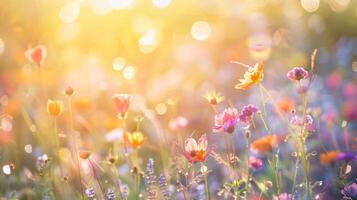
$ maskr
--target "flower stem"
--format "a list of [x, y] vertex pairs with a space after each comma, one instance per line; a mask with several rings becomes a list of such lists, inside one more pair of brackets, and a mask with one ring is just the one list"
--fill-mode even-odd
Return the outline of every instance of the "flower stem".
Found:
[[[209, 200], [210, 200], [210, 195], [209, 191], [208, 182], [207, 174], [206, 171], [204, 175], [205, 187], [206, 199]], [[201, 164], [201, 169], [203, 166], [203, 164]]]
[[92, 171], [93, 174], [100, 188], [102, 195], [104, 195], [104, 191], [101, 184], [98, 176], [94, 167], [94, 165], [89, 157], [88, 160], [90, 164]]

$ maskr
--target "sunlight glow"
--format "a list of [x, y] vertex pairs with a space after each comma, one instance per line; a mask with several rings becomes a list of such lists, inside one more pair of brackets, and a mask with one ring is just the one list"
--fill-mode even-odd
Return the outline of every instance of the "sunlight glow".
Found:
[[316, 11], [319, 7], [320, 0], [301, 0], [301, 4], [304, 9], [308, 12], [312, 12]]
[[197, 40], [202, 41], [208, 39], [211, 33], [211, 28], [208, 22], [204, 21], [197, 21], [192, 25], [191, 32], [192, 37]]
[[114, 70], [119, 71], [120, 71], [124, 68], [126, 63], [125, 64], [125, 59], [121, 57], [118, 57], [113, 60], [113, 64], [112, 65]]
[[74, 2], [70, 2], [66, 4], [61, 8], [59, 15], [60, 18], [63, 23], [71, 23], [75, 21], [78, 17], [80, 13], [80, 5], [78, 3]]
[[129, 80], [134, 78], [135, 77], [136, 71], [134, 67], [132, 66], [127, 66], [129, 67], [125, 67], [123, 71], [123, 75], [125, 79]]
[[169, 6], [171, 2], [171, 0], [152, 0], [153, 5], [158, 8], [165, 8]]

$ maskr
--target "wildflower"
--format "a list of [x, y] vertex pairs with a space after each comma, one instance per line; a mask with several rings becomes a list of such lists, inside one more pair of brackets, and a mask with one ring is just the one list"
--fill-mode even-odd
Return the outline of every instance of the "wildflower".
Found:
[[65, 94], [68, 96], [72, 96], [74, 93], [74, 91], [72, 87], [67, 87], [66, 91], [65, 89]]
[[313, 117], [312, 119], [311, 115], [306, 115], [305, 120], [303, 120], [303, 118], [297, 115], [295, 115], [291, 118], [290, 123], [297, 126], [302, 126], [306, 125], [306, 129], [310, 132], [314, 132], [315, 130], [315, 129], [313, 125]]
[[251, 122], [253, 116], [257, 111], [258, 113], [258, 108], [255, 106], [251, 104], [244, 106], [240, 113], [239, 118], [238, 116], [240, 122], [247, 123]]
[[86, 194], [88, 198], [93, 198], [97, 195], [96, 194], [95, 190], [91, 187], [89, 189], [88, 187], [85, 191]]
[[357, 179], [352, 183], [350, 184], [345, 186], [341, 191], [342, 196], [343, 198], [341, 199], [346, 200], [352, 200], [357, 199]]
[[252, 157], [249, 157], [249, 166], [252, 168], [256, 169], [260, 169], [262, 167], [263, 163], [264, 162], [260, 159], [255, 157], [250, 156]]
[[79, 154], [80, 158], [84, 159], [88, 159], [90, 157], [91, 153], [92, 152], [85, 150], [83, 150], [79, 152]]
[[113, 189], [108, 189], [106, 194], [107, 200], [115, 200], [116, 198], [116, 197], [115, 193]]
[[291, 98], [288, 97], [284, 98], [278, 102], [278, 108], [281, 112], [288, 113], [292, 111], [295, 107], [295, 101]]
[[119, 112], [119, 118], [124, 119], [126, 117], [130, 104], [130, 102], [131, 96], [127, 94], [114, 94], [112, 97], [112, 98], [114, 102], [118, 112]]
[[175, 118], [171, 120], [170, 119], [169, 126], [172, 130], [181, 130], [185, 128], [185, 126], [186, 128], [188, 124], [188, 120], [184, 117], [180, 117], [182, 116]]
[[151, 158], [150, 158], [147, 163], [146, 171], [147, 175], [146, 174], [146, 179], [147, 189], [146, 187], [147, 193], [147, 197], [149, 200], [153, 200], [156, 199], [156, 192], [154, 187], [155, 187], [156, 180], [156, 176], [154, 174], [154, 160]]
[[213, 90], [209, 92], [205, 95], [205, 97], [210, 104], [214, 106], [218, 104], [224, 100], [225, 98], [225, 97], [219, 94], [214, 90]]
[[170, 193], [168, 189], [167, 188], [167, 182], [166, 178], [164, 174], [161, 174], [158, 178], [159, 185], [162, 192], [163, 196], [165, 200], [169, 200], [170, 198]]
[[331, 163], [335, 162], [340, 153], [339, 151], [331, 151], [324, 153], [320, 155], [320, 163], [323, 165], [331, 164]]
[[341, 153], [337, 156], [337, 160], [340, 160], [349, 161], [357, 159], [357, 155], [353, 153]]
[[278, 142], [278, 137], [275, 135], [268, 135], [264, 137], [256, 140], [252, 142], [251, 147], [250, 145], [251, 150], [255, 151], [262, 154], [269, 152], [270, 152], [277, 146]]
[[47, 105], [47, 110], [48, 114], [49, 114], [56, 117], [57, 116], [61, 114], [63, 109], [63, 103], [61, 101], [57, 100], [48, 100]]
[[46, 49], [44, 45], [39, 45], [37, 46], [29, 49], [25, 51], [25, 56], [30, 62], [34, 63], [38, 66], [40, 66], [43, 62], [47, 55]]
[[144, 143], [144, 139], [145, 139], [142, 133], [143, 132], [137, 131], [136, 131], [132, 133], [128, 132], [126, 132], [124, 136], [125, 141], [130, 144], [133, 148], [138, 148]]
[[215, 116], [215, 124], [213, 128], [213, 132], [217, 133], [218, 132], [222, 132], [233, 133], [238, 119], [238, 113], [237, 109], [233, 108], [226, 108], [223, 113], [220, 113]]
[[49, 160], [49, 159], [47, 155], [48, 154], [44, 154], [38, 157], [37, 158], [36, 162], [36, 166], [39, 172], [40, 171], [41, 171], [46, 167]]
[[300, 67], [295, 67], [287, 73], [287, 77], [291, 80], [301, 81], [299, 80], [304, 79], [308, 77], [309, 73], [304, 68]]
[[185, 140], [184, 153], [184, 155], [188, 161], [192, 163], [203, 162], [205, 161], [208, 154], [207, 148], [208, 148], [207, 136], [205, 134], [200, 137], [200, 138], [197, 143], [196, 140], [194, 138], [190, 137]]
[[243, 90], [247, 89], [253, 85], [261, 82], [264, 76], [263, 71], [263, 63], [261, 62], [257, 63], [252, 67], [249, 67], [247, 71], [246, 71], [244, 75], [244, 79], [240, 79], [239, 82], [241, 83], [236, 84], [235, 87], [237, 89]]
[[291, 194], [285, 193], [281, 193], [278, 197], [274, 196], [273, 199], [274, 200], [293, 200], [293, 195]]

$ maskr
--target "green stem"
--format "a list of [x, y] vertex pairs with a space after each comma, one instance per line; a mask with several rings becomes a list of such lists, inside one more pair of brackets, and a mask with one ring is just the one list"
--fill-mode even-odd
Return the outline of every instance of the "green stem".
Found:
[[[210, 195], [209, 191], [208, 182], [207, 173], [205, 172], [207, 174], [204, 174], [205, 188], [206, 196], [207, 200], [210, 200]], [[202, 168], [204, 166], [202, 162], [201, 167]]]

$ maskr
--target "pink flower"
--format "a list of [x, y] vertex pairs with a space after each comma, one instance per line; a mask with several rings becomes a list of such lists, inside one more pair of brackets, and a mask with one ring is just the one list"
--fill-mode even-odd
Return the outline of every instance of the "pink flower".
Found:
[[215, 124], [213, 128], [213, 131], [214, 133], [221, 132], [233, 133], [236, 124], [238, 119], [238, 113], [237, 109], [233, 108], [226, 108], [223, 113], [220, 113], [215, 116]]
[[258, 108], [255, 106], [251, 104], [244, 106], [239, 116], [239, 121], [245, 123], [249, 123], [251, 120], [254, 114], [254, 113], [258, 112]]
[[313, 119], [310, 115], [306, 115], [306, 117], [304, 121], [303, 118], [297, 115], [295, 115], [291, 118], [290, 123], [295, 125], [298, 126], [304, 126], [304, 123], [306, 123], [306, 127], [309, 132], [314, 132], [315, 130], [315, 128], [313, 126]]
[[305, 68], [299, 67], [295, 67], [287, 73], [287, 77], [291, 80], [295, 80], [299, 81], [299, 80], [307, 78], [309, 74], [307, 73], [309, 72], [304, 69]]
[[25, 55], [27, 59], [31, 62], [37, 64], [35, 65], [40, 66], [43, 62], [47, 55], [46, 49], [44, 45], [39, 45], [37, 46], [29, 49], [25, 51]]
[[188, 124], [188, 120], [184, 117], [180, 117], [182, 116], [175, 118], [171, 120], [170, 119], [169, 125], [170, 129], [175, 130], [181, 130], [185, 128]]
[[260, 169], [262, 167], [263, 163], [264, 162], [260, 159], [255, 157], [250, 156], [252, 157], [249, 157], [249, 166], [252, 168], [256, 169]]
[[113, 100], [119, 113], [119, 118], [123, 119], [125, 118], [129, 108], [131, 96], [127, 94], [114, 94], [112, 97]]

